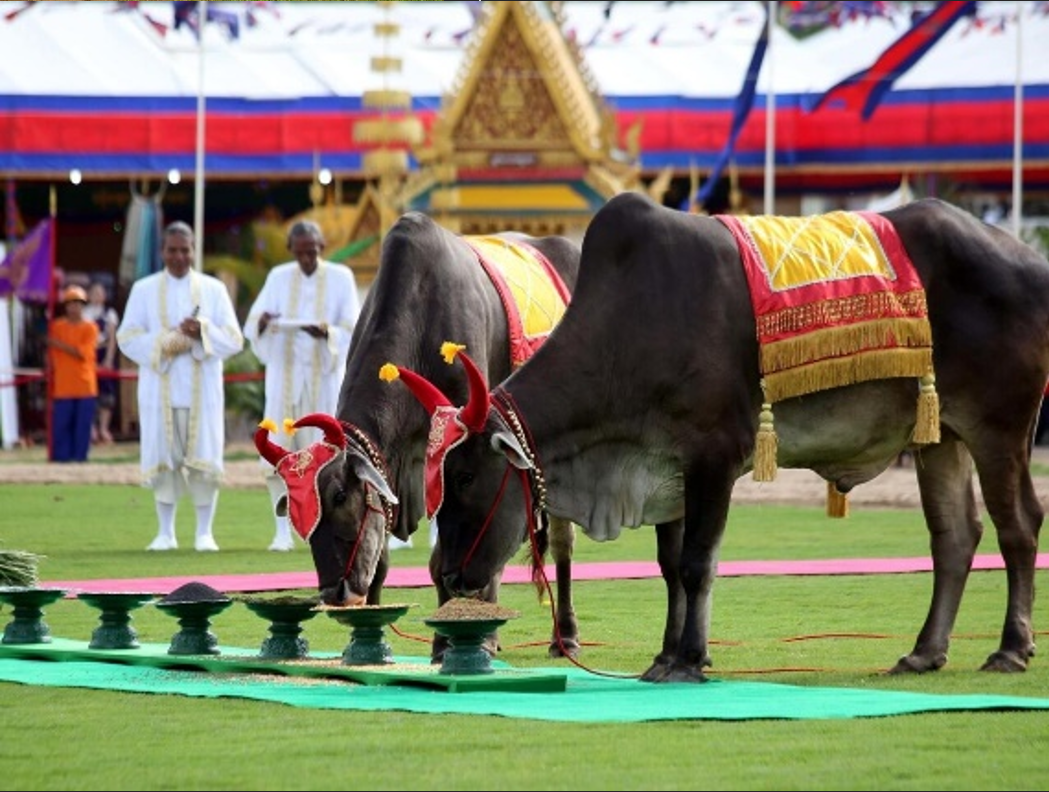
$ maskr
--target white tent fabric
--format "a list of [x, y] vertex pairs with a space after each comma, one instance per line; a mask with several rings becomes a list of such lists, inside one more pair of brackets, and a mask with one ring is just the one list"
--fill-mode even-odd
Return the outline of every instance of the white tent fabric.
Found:
[[[206, 26], [208, 96], [266, 99], [343, 96], [356, 97], [376, 83], [369, 59], [383, 52], [371, 26], [389, 18], [401, 25], [401, 34], [388, 45], [404, 60], [403, 74], [390, 76], [417, 97], [438, 97], [453, 88], [472, 20], [468, 2], [396, 3], [389, 13], [372, 2], [276, 2], [255, 13], [257, 23], [233, 40], [214, 23]], [[0, 96], [196, 96], [198, 71], [196, 37], [186, 27], [159, 35], [146, 16], [170, 27], [174, 21], [171, 2], [139, 3], [137, 9], [115, 10], [117, 2], [81, 2], [39, 2], [26, 9], [23, 2], [0, 2], [0, 18], [15, 14], [12, 21], [0, 21]], [[763, 21], [760, 2], [616, 2], [608, 19], [604, 15], [605, 2], [564, 2], [568, 32], [584, 45], [585, 57], [601, 91], [608, 96], [735, 97]], [[1024, 12], [1022, 76], [1027, 85], [1049, 85], [1049, 60], [1042, 55], [1042, 44], [1049, 35], [1049, 13], [1044, 2], [979, 2], [979, 24], [963, 21], [898, 81], [895, 89], [1002, 86], [1016, 82], [1015, 12]], [[757, 91], [767, 92], [769, 78], [776, 94], [822, 92], [842, 78], [869, 65], [910, 23], [902, 12], [894, 17], [851, 22], [799, 40], [777, 27], [770, 50], [773, 66], [762, 70]], [[208, 5], [243, 15], [245, 3], [212, 3]]]

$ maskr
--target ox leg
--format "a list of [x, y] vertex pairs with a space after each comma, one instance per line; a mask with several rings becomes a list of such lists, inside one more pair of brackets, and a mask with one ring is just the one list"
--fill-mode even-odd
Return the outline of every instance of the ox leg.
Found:
[[947, 663], [950, 637], [976, 550], [983, 532], [973, 486], [972, 460], [966, 448], [956, 437], [945, 429], [941, 443], [924, 447], [917, 453], [915, 464], [924, 515], [929, 533], [933, 568], [933, 593], [928, 614], [911, 653], [900, 658], [890, 673], [920, 673], [938, 669]]
[[[727, 519], [732, 488], [739, 471], [723, 458], [712, 458], [709, 464], [697, 465], [685, 475], [685, 516], [677, 563], [681, 592], [684, 599], [684, 618], [675, 656], [668, 665], [656, 662], [641, 676], [645, 681], [706, 682], [703, 668], [712, 664], [708, 649], [711, 608], [711, 594], [717, 570], [718, 551]], [[677, 583], [664, 572], [664, 579], [668, 588], [668, 631], [678, 618], [677, 605], [671, 603]], [[668, 545], [667, 552], [674, 546], [673, 530], [668, 528], [662, 537]], [[673, 646], [673, 636], [664, 635], [664, 647]]]
[[658, 524], [655, 528], [657, 540], [657, 560], [665, 584], [667, 595], [667, 607], [662, 650], [655, 658], [653, 664], [640, 678], [644, 681], [659, 681], [669, 673], [678, 654], [685, 617], [685, 598], [679, 572], [684, 526], [683, 519], [669, 523]]
[[573, 602], [571, 573], [575, 539], [575, 526], [569, 521], [551, 517], [549, 521], [550, 543], [550, 551], [555, 564], [556, 582], [556, 616], [549, 651], [549, 657], [577, 657], [580, 649], [578, 624]]
[[[438, 608], [452, 598], [451, 594], [444, 584], [440, 571], [441, 567], [440, 540], [438, 540], [431, 553], [428, 565], [430, 576], [436, 590], [438, 599]], [[431, 664], [439, 664], [443, 662], [444, 655], [450, 646], [448, 638], [435, 633], [431, 645]], [[481, 593], [481, 599], [491, 603], [497, 603], [502, 572], [501, 571]], [[488, 654], [494, 657], [501, 649], [497, 630], [485, 636], [482, 647]]]
[[999, 648], [982, 664], [981, 671], [1021, 672], [1027, 669], [1028, 660], [1036, 653], [1032, 620], [1038, 543], [1044, 513], [1030, 476], [1029, 448], [1025, 445], [1023, 454], [996, 455], [987, 460], [982, 453], [976, 460], [985, 506], [995, 526], [1007, 577], [1007, 606]]

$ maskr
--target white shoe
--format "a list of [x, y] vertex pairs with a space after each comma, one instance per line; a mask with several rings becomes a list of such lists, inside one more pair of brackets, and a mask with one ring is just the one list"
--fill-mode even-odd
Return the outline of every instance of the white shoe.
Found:
[[173, 537], [158, 535], [150, 544], [146, 549], [148, 551], [168, 551], [178, 549], [177, 540]]
[[413, 545], [410, 537], [407, 541], [403, 541], [391, 534], [388, 538], [388, 547], [390, 551], [401, 549], [411, 549]]
[[212, 535], [197, 537], [195, 541], [195, 549], [199, 552], [216, 552], [220, 550]]
[[268, 548], [269, 551], [280, 552], [291, 552], [294, 548], [293, 540], [289, 539], [274, 539]]

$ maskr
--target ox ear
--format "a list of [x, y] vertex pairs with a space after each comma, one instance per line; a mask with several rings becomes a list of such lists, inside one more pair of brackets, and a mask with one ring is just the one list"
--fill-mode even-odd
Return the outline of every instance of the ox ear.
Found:
[[504, 454], [511, 464], [519, 469], [526, 470], [531, 469], [533, 465], [523, 447], [514, 433], [503, 420], [501, 416], [493, 415], [492, 420], [492, 432], [490, 444], [494, 451]]
[[392, 504], [397, 504], [398, 500], [384, 477], [367, 456], [351, 446], [346, 449], [347, 462], [359, 479], [372, 485], [386, 501]]

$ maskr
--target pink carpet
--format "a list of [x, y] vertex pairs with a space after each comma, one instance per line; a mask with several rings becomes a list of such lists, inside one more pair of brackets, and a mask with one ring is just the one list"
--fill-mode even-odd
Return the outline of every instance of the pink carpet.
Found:
[[[40, 586], [67, 589], [73, 592], [143, 592], [166, 594], [191, 581], [202, 582], [222, 592], [255, 592], [312, 588], [316, 586], [316, 574], [312, 571], [247, 575], [185, 576], [72, 581], [41, 581]], [[858, 559], [837, 559], [794, 561], [724, 561], [719, 566], [718, 574], [722, 577], [762, 575], [846, 575], [927, 572], [932, 570], [931, 558], [923, 557], [908, 558]], [[632, 579], [660, 577], [656, 562], [594, 562], [576, 564], [573, 568], [573, 580]], [[426, 567], [396, 567], [390, 570], [386, 584], [387, 588], [417, 588], [432, 586]], [[976, 555], [973, 570], [1003, 569], [1004, 565], [999, 554]], [[530, 578], [527, 566], [507, 566], [503, 583], [528, 583]], [[1049, 552], [1037, 556], [1037, 568], [1049, 568]], [[549, 566], [546, 571], [551, 581], [556, 577], [553, 567]]]

